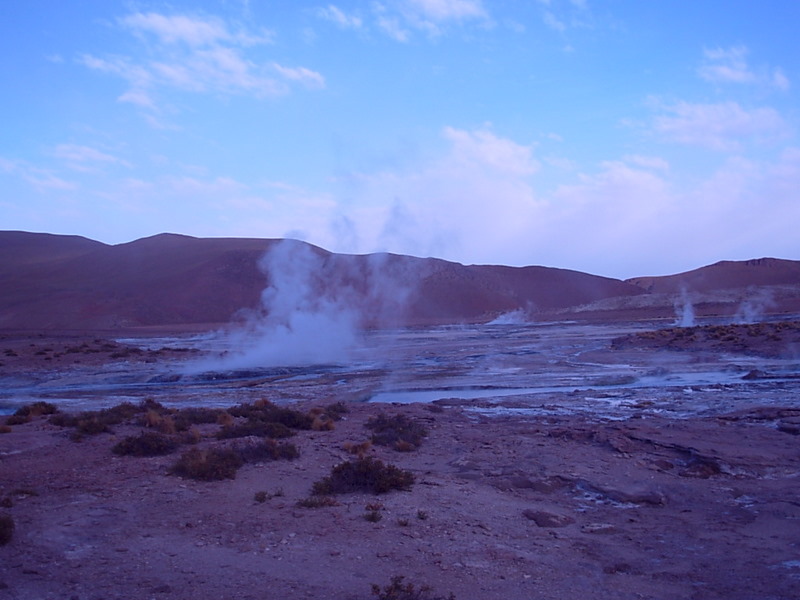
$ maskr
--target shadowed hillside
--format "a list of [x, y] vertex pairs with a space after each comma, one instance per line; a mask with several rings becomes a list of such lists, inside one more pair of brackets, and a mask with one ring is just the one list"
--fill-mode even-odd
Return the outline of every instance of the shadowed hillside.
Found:
[[[203, 328], [224, 324], [245, 312], [259, 309], [262, 291], [272, 282], [258, 264], [266, 252], [281, 243], [309, 252], [315, 261], [307, 282], [314, 293], [357, 306], [368, 326], [488, 321], [504, 313], [521, 309], [530, 315], [612, 297], [644, 294], [640, 288], [621, 281], [567, 270], [538, 267], [467, 266], [446, 261], [385, 254], [361, 255], [337, 255], [301, 242], [258, 239], [214, 239], [165, 234], [112, 246], [78, 237], [18, 232], [0, 232], [0, 327], [8, 329], [109, 329], [150, 326]], [[311, 268], [289, 264], [285, 270]]]

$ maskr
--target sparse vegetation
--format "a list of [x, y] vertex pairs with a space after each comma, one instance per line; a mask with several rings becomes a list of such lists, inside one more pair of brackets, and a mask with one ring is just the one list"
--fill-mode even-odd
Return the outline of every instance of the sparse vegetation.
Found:
[[365, 426], [373, 431], [372, 440], [375, 444], [391, 447], [399, 451], [412, 451], [419, 447], [428, 433], [427, 429], [417, 421], [400, 414], [391, 416], [382, 413], [369, 419]]
[[390, 583], [382, 589], [379, 585], [373, 583], [372, 590], [372, 594], [379, 600], [455, 600], [455, 596], [452, 593], [447, 596], [442, 596], [434, 595], [432, 588], [426, 585], [420, 586], [418, 589], [413, 583], [404, 583], [405, 576], [393, 576]]
[[347, 405], [341, 401], [337, 401], [339, 402], [332, 403], [324, 407], [325, 412], [324, 413], [330, 420], [336, 421], [341, 420], [345, 414], [349, 413], [349, 409]]
[[292, 409], [284, 407], [280, 407], [266, 400], [260, 400], [252, 404], [242, 404], [227, 410], [233, 417], [241, 417], [251, 421], [269, 423], [280, 423], [291, 429], [310, 430], [314, 419], [311, 415]]
[[166, 455], [175, 451], [179, 444], [172, 438], [157, 432], [143, 432], [137, 436], [129, 436], [123, 439], [111, 448], [113, 453], [121, 455], [127, 455], [144, 457]]
[[380, 511], [373, 510], [375, 511], [367, 511], [364, 516], [366, 521], [376, 523], [382, 520], [382, 515]]
[[248, 444], [236, 447], [235, 451], [245, 463], [255, 462], [259, 462], [267, 460], [291, 460], [299, 457], [299, 452], [294, 444], [284, 442], [280, 443], [272, 439], [268, 439], [252, 444]]
[[318, 508], [339, 506], [339, 502], [330, 496], [320, 495], [313, 496], [299, 500], [296, 504], [298, 507], [307, 508]]
[[8, 544], [12, 539], [15, 526], [14, 520], [10, 515], [4, 514], [0, 514], [0, 546]]
[[353, 461], [347, 461], [334, 466], [330, 475], [314, 483], [312, 490], [313, 495], [327, 495], [357, 492], [369, 492], [377, 494], [386, 493], [393, 490], [408, 490], [414, 484], [414, 475], [393, 465], [386, 465], [381, 460], [370, 457], [366, 457]]
[[34, 418], [45, 415], [52, 415], [58, 413], [58, 407], [50, 403], [42, 401], [38, 401], [33, 403], [25, 405], [16, 410], [15, 413], [7, 418], [5, 424], [9, 426], [23, 424], [29, 422]]
[[219, 439], [227, 439], [254, 436], [278, 439], [290, 437], [296, 434], [291, 429], [282, 423], [274, 422], [267, 422], [255, 420], [248, 420], [247, 422], [223, 427], [215, 436]]
[[173, 417], [175, 427], [177, 431], [187, 431], [192, 425], [211, 424], [219, 423], [223, 414], [232, 419], [224, 410], [215, 408], [193, 407], [177, 410]]
[[168, 473], [182, 477], [202, 481], [212, 481], [235, 478], [236, 472], [245, 463], [237, 451], [229, 449], [211, 448], [207, 449], [193, 448], [183, 453], [177, 462], [172, 467]]

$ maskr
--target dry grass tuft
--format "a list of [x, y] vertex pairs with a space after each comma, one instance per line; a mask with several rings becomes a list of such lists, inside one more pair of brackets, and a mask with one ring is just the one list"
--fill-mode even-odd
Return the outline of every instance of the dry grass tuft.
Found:
[[372, 594], [379, 600], [455, 600], [455, 596], [451, 593], [447, 597], [434, 595], [431, 587], [424, 585], [418, 588], [413, 583], [404, 583], [405, 576], [393, 576], [390, 583], [382, 589], [379, 585], [373, 583], [372, 590]]
[[400, 414], [391, 416], [382, 413], [369, 419], [365, 426], [373, 431], [372, 440], [375, 444], [391, 447], [399, 451], [412, 451], [419, 447], [428, 433], [427, 428], [417, 421]]
[[379, 494], [386, 493], [393, 490], [408, 490], [414, 484], [414, 475], [393, 465], [387, 465], [378, 459], [367, 457], [352, 461], [347, 461], [333, 467], [330, 475], [313, 484], [312, 495], [329, 495], [364, 491]]
[[137, 436], [129, 436], [123, 439], [111, 448], [115, 454], [145, 457], [150, 456], [157, 456], [169, 454], [175, 451], [179, 444], [173, 439], [161, 433], [155, 432], [144, 432]]
[[206, 449], [192, 448], [182, 454], [178, 461], [172, 467], [168, 473], [182, 477], [202, 481], [212, 481], [235, 478], [237, 470], [245, 463], [242, 458], [235, 450], [214, 448]]

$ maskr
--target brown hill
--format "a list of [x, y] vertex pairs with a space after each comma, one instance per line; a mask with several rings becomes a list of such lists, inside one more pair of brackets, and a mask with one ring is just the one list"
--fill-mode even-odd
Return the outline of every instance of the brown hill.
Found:
[[725, 289], [800, 284], [800, 262], [773, 258], [762, 258], [743, 261], [724, 261], [679, 274], [656, 277], [639, 277], [625, 280], [636, 285], [651, 293], [708, 292]]
[[[214, 239], [165, 234], [113, 246], [79, 237], [17, 232], [0, 232], [0, 329], [110, 329], [140, 327], [212, 327], [229, 322], [245, 311], [260, 311], [262, 291], [269, 285], [277, 286], [284, 300], [315, 311], [322, 303], [353, 308], [370, 325], [392, 325], [488, 321], [505, 312], [521, 310], [531, 313], [547, 312], [612, 297], [641, 295], [645, 292], [633, 284], [569, 270], [540, 267], [467, 266], [445, 261], [387, 254], [357, 255], [334, 254], [305, 243], [260, 239]], [[258, 263], [269, 250], [280, 269], [264, 274]]]

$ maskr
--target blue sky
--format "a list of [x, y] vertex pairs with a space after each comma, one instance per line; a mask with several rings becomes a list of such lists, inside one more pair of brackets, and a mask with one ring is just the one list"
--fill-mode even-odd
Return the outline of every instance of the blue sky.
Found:
[[84, 235], [108, 243], [121, 243], [162, 232], [214, 237], [295, 237], [341, 253], [386, 251], [475, 263], [555, 266], [620, 278], [680, 272], [714, 262], [767, 256], [800, 259], [800, 143], [798, 139], [800, 56], [796, 34], [800, 1], [699, 0], [695, 2], [568, 0], [390, 0], [336, 2], [248, 0], [183, 1], [31, 0], [0, 2], [0, 109], [0, 228]]

